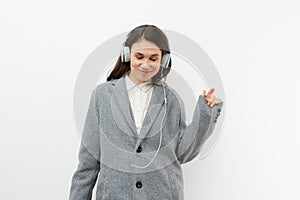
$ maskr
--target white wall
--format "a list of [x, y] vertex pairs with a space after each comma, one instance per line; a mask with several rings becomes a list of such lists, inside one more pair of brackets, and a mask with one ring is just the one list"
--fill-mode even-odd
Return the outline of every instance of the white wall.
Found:
[[139, 1], [73, 1], [62, 0], [56, 1], [13, 0], [0, 3], [0, 67], [0, 106], [1, 132], [0, 149], [0, 199], [67, 199], [72, 175], [77, 165], [77, 155], [80, 140], [75, 130], [72, 106], [74, 85], [81, 66], [89, 54], [103, 42], [115, 35], [130, 30], [136, 26], [145, 23], [155, 24], [163, 29], [173, 30], [187, 36], [198, 43], [208, 54], [215, 64], [222, 79], [226, 95], [226, 119], [221, 137], [213, 152], [204, 160], [196, 159], [184, 166], [185, 184], [185, 198], [191, 200], [229, 200], [252, 199], [259, 200], [300, 199], [300, 164], [299, 155], [300, 149], [299, 112], [299, 83], [300, 21], [299, 2], [290, 0], [283, 1], [265, 0], [240, 1], [236, 0], [220, 1], [150, 1], [146, 3]]

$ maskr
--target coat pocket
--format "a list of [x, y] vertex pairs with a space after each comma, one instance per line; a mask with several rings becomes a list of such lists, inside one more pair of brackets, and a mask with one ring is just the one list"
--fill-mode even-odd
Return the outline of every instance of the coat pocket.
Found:
[[107, 167], [103, 167], [98, 177], [99, 177], [97, 189], [97, 200], [110, 200], [115, 199], [122, 200], [126, 200], [130, 199], [129, 196], [129, 190], [128, 183], [130, 179], [130, 175], [124, 173]]

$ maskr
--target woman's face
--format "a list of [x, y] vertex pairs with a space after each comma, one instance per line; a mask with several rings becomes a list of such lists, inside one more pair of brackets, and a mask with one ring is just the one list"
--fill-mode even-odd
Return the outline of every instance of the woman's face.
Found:
[[153, 43], [144, 39], [140, 39], [132, 45], [131, 50], [130, 56], [131, 70], [129, 76], [134, 83], [139, 84], [147, 81], [150, 79], [156, 74], [157, 74], [160, 68], [161, 59], [162, 53], [158, 46], [157, 46]]

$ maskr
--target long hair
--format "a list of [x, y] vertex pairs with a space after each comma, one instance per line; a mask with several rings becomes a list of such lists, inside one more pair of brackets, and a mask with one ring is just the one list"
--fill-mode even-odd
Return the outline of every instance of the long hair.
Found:
[[[128, 33], [126, 41], [124, 42], [124, 46], [128, 46], [131, 50], [132, 45], [140, 39], [144, 39], [153, 43], [157, 46], [159, 47], [162, 52], [162, 56], [165, 53], [170, 52], [168, 39], [167, 38], [163, 31], [154, 25], [150, 25], [146, 24], [145, 25], [141, 25], [135, 28], [131, 31]], [[107, 81], [108, 81], [121, 78], [124, 74], [130, 70], [130, 62], [126, 62], [126, 63], [121, 62], [121, 54], [118, 58], [116, 63], [113, 69], [108, 77], [107, 76]], [[163, 78], [168, 74], [171, 68], [171, 59], [168, 66], [169, 70], [164, 74]]]

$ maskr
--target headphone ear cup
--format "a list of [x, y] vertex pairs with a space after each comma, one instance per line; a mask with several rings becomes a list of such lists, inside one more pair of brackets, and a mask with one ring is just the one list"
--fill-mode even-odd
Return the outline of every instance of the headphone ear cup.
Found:
[[171, 57], [169, 53], [167, 53], [163, 55], [161, 63], [161, 67], [164, 69], [167, 69], [169, 64], [170, 60]]
[[121, 53], [121, 62], [129, 62], [130, 60], [130, 48], [127, 46], [123, 46]]
[[161, 80], [162, 76], [161, 74], [163, 74], [164, 77], [168, 71], [169, 73], [170, 68], [169, 64], [171, 59], [170, 53], [168, 53], [163, 55], [159, 71], [154, 77], [151, 78], [152, 82], [157, 82]]

